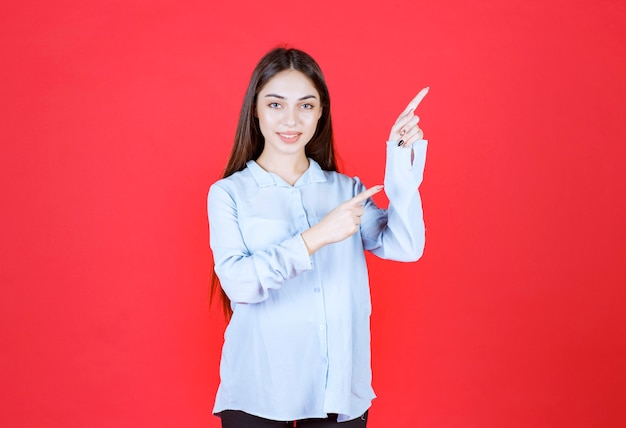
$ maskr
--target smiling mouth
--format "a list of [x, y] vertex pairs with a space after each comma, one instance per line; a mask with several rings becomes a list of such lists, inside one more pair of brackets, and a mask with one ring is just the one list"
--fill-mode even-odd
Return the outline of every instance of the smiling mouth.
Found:
[[294, 142], [298, 139], [301, 134], [299, 133], [277, 133], [278, 135], [283, 141], [288, 142]]

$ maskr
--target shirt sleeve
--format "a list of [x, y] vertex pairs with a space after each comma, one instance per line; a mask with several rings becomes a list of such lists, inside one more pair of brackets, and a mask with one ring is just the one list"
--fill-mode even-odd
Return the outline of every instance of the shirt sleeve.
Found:
[[[370, 198], [365, 205], [366, 210], [362, 218], [361, 232], [364, 248], [381, 258], [399, 261], [416, 261], [422, 256], [425, 242], [425, 230], [421, 200], [418, 188], [422, 181], [426, 158], [427, 140], [420, 140], [408, 148], [398, 147], [396, 141], [388, 141], [384, 184], [384, 188], [389, 200], [388, 210], [378, 209]], [[364, 190], [364, 186], [357, 179], [358, 187], [357, 192]]]
[[209, 191], [208, 200], [208, 211], [211, 247], [215, 264], [215, 271], [226, 294], [233, 303], [256, 303], [266, 300], [271, 289], [278, 289], [288, 280], [304, 272], [312, 269], [312, 263], [305, 244], [299, 233], [281, 242], [259, 251], [250, 252], [246, 246], [239, 226], [236, 202], [230, 194], [219, 185], [214, 184]]

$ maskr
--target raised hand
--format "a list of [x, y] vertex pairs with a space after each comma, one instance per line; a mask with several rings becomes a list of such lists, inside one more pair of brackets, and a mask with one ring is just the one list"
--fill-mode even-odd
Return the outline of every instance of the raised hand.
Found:
[[366, 190], [339, 205], [327, 214], [320, 222], [301, 234], [304, 241], [310, 254], [312, 254], [324, 246], [333, 243], [342, 241], [355, 233], [359, 228], [361, 221], [361, 217], [364, 212], [363, 203], [370, 197], [384, 189], [382, 185], [377, 185]]
[[392, 127], [389, 138], [389, 141], [397, 141], [399, 146], [407, 147], [413, 144], [417, 141], [423, 139], [424, 135], [423, 131], [419, 128], [418, 124], [420, 120], [415, 111], [429, 91], [429, 87], [426, 87], [419, 92], [400, 115]]

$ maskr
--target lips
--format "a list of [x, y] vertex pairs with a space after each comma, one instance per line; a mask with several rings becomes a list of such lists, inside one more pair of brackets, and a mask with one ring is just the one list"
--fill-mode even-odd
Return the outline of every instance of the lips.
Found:
[[297, 141], [301, 133], [293, 132], [287, 132], [285, 133], [277, 133], [277, 134], [283, 142], [289, 143], [293, 143]]

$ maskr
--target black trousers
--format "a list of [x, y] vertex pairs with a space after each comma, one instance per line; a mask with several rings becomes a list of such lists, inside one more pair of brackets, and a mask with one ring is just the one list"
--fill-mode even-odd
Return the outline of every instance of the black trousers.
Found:
[[332, 414], [327, 418], [319, 418], [306, 419], [295, 421], [274, 421], [251, 415], [242, 411], [230, 410], [225, 410], [220, 413], [222, 424], [222, 428], [285, 428], [289, 427], [308, 428], [366, 428], [368, 415], [366, 411], [362, 416], [352, 420], [341, 423], [337, 422], [337, 414]]

